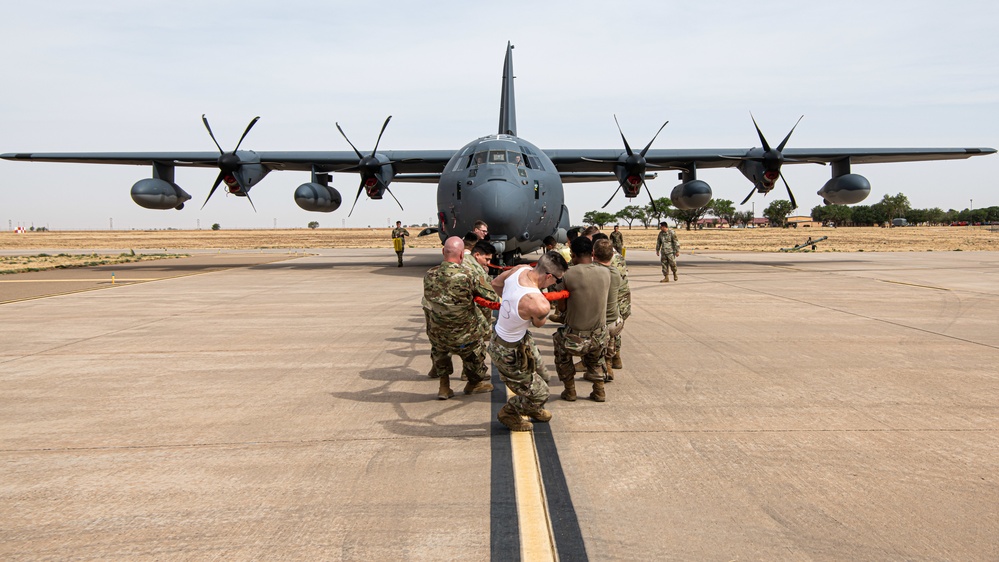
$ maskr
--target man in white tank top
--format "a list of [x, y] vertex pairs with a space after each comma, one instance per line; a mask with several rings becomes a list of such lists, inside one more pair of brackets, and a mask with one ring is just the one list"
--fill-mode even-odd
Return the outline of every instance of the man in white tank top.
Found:
[[528, 327], [543, 327], [551, 306], [539, 290], [550, 286], [560, 279], [567, 269], [566, 261], [556, 252], [547, 252], [538, 261], [537, 267], [520, 266], [507, 271], [492, 281], [493, 288], [502, 295], [498, 318], [489, 347], [489, 353], [503, 381], [514, 394], [498, 414], [499, 421], [513, 431], [530, 431], [534, 425], [522, 417], [527, 416], [537, 422], [548, 422], [552, 414], [543, 408], [549, 397], [548, 385], [536, 372], [535, 357], [540, 356]]

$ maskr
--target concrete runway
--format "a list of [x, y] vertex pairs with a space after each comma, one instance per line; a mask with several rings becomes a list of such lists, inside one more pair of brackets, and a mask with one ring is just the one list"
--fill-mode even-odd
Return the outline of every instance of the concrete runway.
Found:
[[[561, 401], [553, 383], [550, 424], [537, 424], [525, 447], [494, 419], [506, 396], [494, 371], [495, 393], [437, 401], [420, 305], [423, 272], [440, 259], [437, 251], [409, 249], [403, 269], [388, 250], [322, 250], [305, 257], [232, 253], [159, 262], [135, 283], [96, 284], [60, 296], [59, 282], [18, 283], [1, 276], [0, 348], [0, 560], [125, 559], [532, 560], [559, 557], [563, 560], [999, 560], [999, 252], [753, 254], [713, 253], [680, 256], [680, 282], [661, 285], [658, 261], [650, 251], [629, 253], [634, 312], [625, 329], [624, 364], [603, 403]], [[31, 275], [105, 280], [109, 267]], [[534, 332], [552, 374], [551, 326]]]

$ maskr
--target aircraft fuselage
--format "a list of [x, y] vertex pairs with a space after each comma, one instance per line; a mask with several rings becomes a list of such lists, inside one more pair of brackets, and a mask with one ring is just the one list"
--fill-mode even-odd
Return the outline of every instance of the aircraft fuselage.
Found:
[[559, 228], [567, 229], [569, 224], [568, 214], [565, 210], [563, 184], [554, 165], [544, 152], [532, 144], [514, 135], [497, 134], [478, 139], [466, 145], [451, 158], [440, 178], [437, 195], [439, 234], [442, 241], [451, 236], [464, 236], [478, 220], [485, 221], [490, 228], [490, 239], [499, 254], [523, 254], [540, 247], [543, 237], [556, 234]]

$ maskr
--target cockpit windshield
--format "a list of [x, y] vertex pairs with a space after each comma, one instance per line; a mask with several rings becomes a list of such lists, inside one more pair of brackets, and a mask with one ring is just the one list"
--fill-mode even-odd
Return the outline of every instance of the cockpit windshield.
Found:
[[478, 151], [468, 157], [467, 160], [469, 168], [475, 168], [482, 165], [489, 164], [512, 164], [517, 167], [531, 168], [534, 167], [528, 157], [518, 151], [494, 150], [488, 150], [486, 151]]

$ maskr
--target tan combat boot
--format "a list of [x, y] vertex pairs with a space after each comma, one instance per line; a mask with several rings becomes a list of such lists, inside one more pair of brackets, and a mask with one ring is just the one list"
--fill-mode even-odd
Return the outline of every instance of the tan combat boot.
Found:
[[463, 391], [465, 395], [483, 393], [492, 391], [495, 387], [489, 382], [484, 380], [474, 384], [468, 382], [465, 386]]
[[440, 383], [438, 392], [437, 397], [440, 400], [446, 400], [454, 396], [454, 393], [450, 387], [449, 380], [449, 375], [441, 375], [439, 378]]
[[664, 277], [660, 282], [661, 283], [668, 283], [669, 281], [669, 280], [668, 276]]
[[512, 431], [529, 431], [533, 429], [533, 424], [523, 419], [523, 417], [516, 412], [509, 403], [504, 405], [498, 413], [498, 420]]
[[612, 362], [612, 368], [617, 369], [622, 369], [623, 365], [620, 354], [620, 350], [618, 348], [615, 352]]
[[606, 398], [605, 389], [605, 383], [602, 381], [593, 381], [593, 390], [588, 398], [596, 402], [605, 402]]
[[612, 382], [614, 379], [614, 371], [611, 362], [605, 362], [604, 371], [605, 369], [605, 382]]
[[551, 412], [547, 410], [543, 409], [539, 409], [536, 413], [529, 415], [530, 418], [537, 422], [549, 422], [553, 417]]
[[677, 274], [675, 272], [673, 275], [673, 280], [676, 281], [678, 280]]
[[561, 399], [568, 401], [576, 401], [577, 397], [575, 387], [575, 379], [569, 379], [564, 381], [563, 382], [564, 386], [564, 390], [561, 394]]

